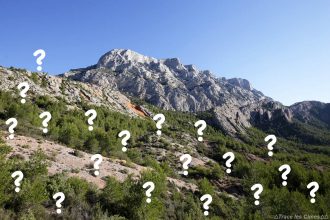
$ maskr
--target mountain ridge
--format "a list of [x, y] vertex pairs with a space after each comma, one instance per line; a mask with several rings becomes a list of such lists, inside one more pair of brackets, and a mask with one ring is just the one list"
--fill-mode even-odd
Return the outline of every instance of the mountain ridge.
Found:
[[[215, 78], [217, 78], [225, 80], [225, 77], [216, 77], [208, 70], [199, 70], [195, 65], [191, 64], [185, 65], [181, 63], [180, 59], [175, 57], [173, 58], [156, 59], [156, 58], [150, 56], [146, 56], [134, 51], [127, 49], [113, 49], [101, 56], [96, 65], [96, 67], [100, 68], [104, 67], [112, 68], [116, 62], [113, 61], [119, 60], [116, 58], [122, 58], [127, 61], [131, 62], [140, 63], [149, 63], [147, 64], [156, 63], [160, 63], [165, 65], [169, 68], [177, 69], [178, 68], [185, 68], [192, 73], [200, 73], [212, 76]], [[253, 89], [250, 83], [247, 79], [238, 78], [234, 77], [227, 80], [232, 84], [244, 88], [248, 90], [253, 90]]]
[[[236, 78], [228, 79], [215, 77], [209, 70], [199, 70], [193, 65], [183, 65], [178, 58], [158, 59], [146, 56], [127, 49], [114, 49], [104, 54], [95, 65], [85, 68], [75, 69], [61, 75], [63, 77], [79, 81], [95, 84], [104, 88], [116, 89], [127, 95], [139, 98], [164, 109], [194, 112], [211, 111], [215, 117], [214, 122], [222, 129], [226, 132], [233, 135], [243, 132], [244, 133], [247, 128], [257, 124], [255, 115], [261, 114], [259, 119], [267, 118], [269, 120], [273, 120], [272, 112], [282, 108], [280, 117], [284, 116], [290, 121], [291, 117], [282, 104], [273, 100], [251, 86], [250, 82], [246, 79]], [[273, 103], [268, 105], [267, 109], [263, 107], [269, 103]]]
[[[43, 88], [38, 85], [32, 88], [33, 92], [44, 94], [48, 93], [69, 98], [68, 102], [76, 103], [85, 100], [97, 105], [104, 105], [134, 116], [141, 115], [147, 115], [149, 110], [130, 102], [134, 99], [145, 101], [162, 109], [189, 112], [200, 115], [208, 123], [217, 127], [225, 133], [235, 137], [244, 135], [250, 127], [255, 127], [270, 133], [294, 139], [297, 134], [301, 138], [305, 138], [305, 133], [312, 133], [330, 135], [329, 105], [325, 103], [305, 101], [297, 103], [291, 106], [287, 106], [266, 96], [261, 92], [253, 88], [247, 79], [235, 78], [229, 79], [216, 77], [208, 70], [199, 70], [193, 65], [183, 65], [178, 58], [160, 59], [145, 56], [130, 50], [116, 49], [110, 51], [102, 56], [97, 63], [85, 68], [74, 69], [57, 76], [49, 76], [38, 73], [32, 77], [33, 73], [24, 70], [28, 77], [24, 79], [32, 83], [31, 78], [36, 77], [38, 81], [49, 81], [47, 86]], [[22, 70], [15, 68], [2, 68], [2, 76], [0, 81], [6, 91], [15, 88], [16, 84], [24, 80], [16, 74]], [[313, 143], [330, 143], [330, 138], [326, 138], [325, 142], [320, 142], [308, 136], [307, 140]]]

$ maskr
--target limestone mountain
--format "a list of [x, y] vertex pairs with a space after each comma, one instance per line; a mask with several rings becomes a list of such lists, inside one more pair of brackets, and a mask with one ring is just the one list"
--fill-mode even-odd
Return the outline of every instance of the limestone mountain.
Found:
[[192, 65], [183, 65], [177, 58], [165, 59], [157, 59], [139, 54], [130, 50], [115, 49], [103, 55], [95, 66], [83, 69], [73, 70], [63, 75], [72, 79], [96, 84], [113, 89], [117, 89], [132, 96], [138, 97], [165, 109], [170, 110], [190, 111], [195, 112], [208, 110], [216, 106], [222, 105], [231, 101], [236, 102], [242, 106], [254, 102], [258, 102], [262, 100], [271, 100], [260, 92], [254, 89], [247, 80], [239, 79], [234, 79], [216, 78], [208, 71], [201, 71]]
[[178, 58], [162, 59], [158, 59], [146, 56], [130, 50], [124, 49], [114, 49], [103, 55], [95, 65], [86, 68], [76, 69], [70, 71], [62, 75], [63, 77], [96, 85], [107, 90], [117, 90], [128, 96], [137, 98], [167, 110], [175, 110], [193, 112], [209, 112], [212, 116], [208, 122], [217, 126], [227, 133], [233, 135], [240, 133], [244, 133], [247, 127], [255, 126], [271, 130], [271, 126], [265, 126], [280, 123], [291, 124], [296, 114], [299, 119], [299, 111], [294, 111], [278, 102], [266, 96], [261, 92], [253, 88], [248, 80], [237, 78], [230, 79], [216, 77], [209, 70], [199, 70], [193, 65], [183, 65]]

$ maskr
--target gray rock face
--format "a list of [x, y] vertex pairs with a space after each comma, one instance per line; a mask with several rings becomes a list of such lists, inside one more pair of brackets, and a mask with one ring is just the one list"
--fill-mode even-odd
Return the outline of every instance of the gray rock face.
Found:
[[[215, 77], [210, 71], [204, 70], [198, 70], [194, 65], [183, 65], [178, 58], [164, 59], [158, 59], [142, 55], [134, 51], [123, 49], [114, 49], [102, 56], [96, 65], [83, 69], [72, 70], [64, 74], [63, 76], [71, 79], [98, 85], [109, 90], [118, 90], [123, 93], [144, 100], [164, 109], [194, 112], [212, 110], [215, 116], [215, 122], [227, 132], [233, 134], [237, 132], [242, 132], [246, 128], [254, 124], [255, 117], [259, 120], [265, 119], [270, 120], [274, 120], [273, 112], [278, 109], [285, 109], [280, 103], [272, 101], [272, 99], [253, 89], [248, 80], [236, 78], [228, 79]], [[290, 122], [291, 114], [283, 110], [283, 114]], [[267, 105], [270, 101], [273, 105]], [[260, 114], [260, 118], [255, 116]]]

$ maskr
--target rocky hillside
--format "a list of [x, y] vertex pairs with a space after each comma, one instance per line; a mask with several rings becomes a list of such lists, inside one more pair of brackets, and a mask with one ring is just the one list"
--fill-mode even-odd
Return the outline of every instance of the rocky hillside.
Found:
[[[131, 83], [126, 89], [134, 88], [139, 75], [134, 80], [130, 77], [119, 80], [130, 72], [118, 72], [107, 67], [97, 65], [84, 69], [71, 71], [62, 76], [51, 76], [15, 68], [0, 67], [0, 178], [0, 219], [58, 219], [53, 194], [61, 190], [66, 197], [63, 207], [63, 219], [205, 219], [203, 205], [200, 200], [202, 195], [211, 194], [213, 199], [209, 210], [211, 219], [268, 219], [279, 213], [295, 213], [298, 209], [303, 213], [320, 214], [329, 211], [330, 156], [329, 110], [329, 105], [317, 102], [303, 102], [287, 107], [264, 96], [243, 79], [218, 79], [210, 75], [216, 86], [227, 93], [217, 98], [224, 100], [205, 109], [174, 111], [172, 107], [150, 105], [151, 101], [130, 93], [119, 87], [120, 83]], [[11, 172], [20, 170], [25, 174], [20, 195], [15, 192]], [[269, 157], [265, 141], [268, 131], [278, 134], [273, 156]], [[94, 177], [90, 157], [97, 153], [105, 158], [100, 167], [100, 177]], [[265, 189], [260, 198], [260, 207], [255, 207], [251, 186], [258, 181]], [[155, 122], [150, 116], [156, 113], [163, 113], [166, 117], [161, 136], [157, 136]], [[316, 204], [311, 203], [306, 187], [310, 181], [317, 181], [321, 188], [316, 194]], [[197, 141], [195, 123], [199, 119], [207, 120], [208, 125], [203, 135], [203, 142]], [[154, 81], [152, 88], [141, 87], [145, 96], [164, 86], [151, 76], [143, 82], [148, 86]], [[278, 169], [283, 163], [291, 166], [287, 187], [282, 187], [282, 180]], [[48, 110], [52, 115], [47, 134], [42, 133], [42, 121], [38, 115]], [[14, 139], [8, 139], [8, 128], [5, 121], [14, 116], [18, 121]], [[155, 183], [151, 204], [147, 205], [145, 191], [142, 186], [147, 180]], [[17, 87], [20, 82], [28, 82], [30, 87], [27, 93], [27, 101], [23, 106]], [[92, 107], [98, 114], [93, 124], [94, 130], [89, 132], [85, 112]], [[131, 133], [126, 152], [122, 151], [122, 140], [117, 135], [125, 129]], [[188, 168], [188, 176], [182, 175], [183, 163], [180, 159], [182, 154], [190, 154], [192, 158]], [[230, 151], [236, 156], [231, 165], [232, 172], [228, 174], [226, 161], [222, 155]], [[207, 97], [206, 87], [196, 88], [196, 95]], [[196, 77], [205, 83], [209, 83], [201, 71]], [[176, 92], [186, 90], [186, 84], [181, 84]], [[235, 136], [227, 135], [222, 131], [235, 135], [239, 130], [246, 131]], [[173, 75], [173, 82], [181, 83], [181, 79]], [[249, 97], [244, 102], [243, 93]], [[217, 96], [210, 98], [216, 100]]]
[[[122, 182], [127, 179], [130, 174], [135, 179], [140, 178], [140, 173], [149, 169], [134, 163], [129, 163], [125, 160], [114, 159], [103, 157], [103, 162], [100, 171], [100, 175], [97, 177], [93, 174], [94, 170], [91, 158], [92, 154], [66, 147], [57, 143], [39, 138], [37, 139], [31, 137], [21, 136], [17, 136], [13, 141], [5, 138], [9, 135], [0, 133], [0, 138], [6, 139], [6, 145], [12, 148], [11, 152], [6, 156], [9, 158], [24, 158], [24, 160], [30, 160], [32, 155], [40, 149], [47, 156], [48, 170], [48, 175], [54, 175], [60, 173], [66, 173], [71, 177], [78, 177], [86, 180], [99, 188], [104, 188], [106, 184], [105, 178], [109, 176], [113, 177], [120, 182]], [[183, 181], [183, 180], [167, 177], [168, 181], [180, 189], [182, 188], [194, 191], [197, 190], [196, 185]], [[205, 162], [193, 157], [191, 166], [201, 165], [205, 166]]]
[[30, 87], [26, 94], [28, 99], [37, 96], [46, 95], [55, 100], [63, 99], [67, 103], [69, 108], [75, 108], [79, 104], [83, 103], [92, 104], [98, 106], [104, 106], [111, 110], [117, 111], [131, 116], [144, 115], [143, 111], [132, 104], [128, 98], [119, 91], [106, 88], [93, 84], [88, 84], [60, 77], [31, 72], [24, 69], [0, 67], [0, 83], [2, 91], [11, 91], [16, 97], [19, 93], [17, 86], [23, 82], [28, 82]]
[[[95, 85], [110, 91], [117, 90], [130, 97], [136, 97], [140, 99], [164, 109], [194, 112], [207, 111], [211, 116], [207, 122], [216, 125], [225, 132], [234, 136], [238, 133], [245, 133], [247, 128], [253, 126], [271, 131], [284, 126], [290, 127], [294, 123], [312, 115], [322, 122], [327, 117], [312, 113], [317, 105], [310, 105], [310, 108], [299, 107], [305, 104], [297, 104], [291, 107], [287, 107], [276, 101], [266, 96], [261, 92], [253, 88], [247, 80], [238, 78], [228, 79], [215, 77], [210, 71], [204, 70], [198, 70], [194, 65], [183, 65], [177, 58], [165, 59], [158, 59], [142, 55], [134, 51], [122, 49], [114, 49], [102, 56], [99, 60], [97, 64], [86, 68], [72, 70], [62, 75], [65, 78], [88, 83]], [[330, 115], [329, 109], [325, 109], [323, 114]]]

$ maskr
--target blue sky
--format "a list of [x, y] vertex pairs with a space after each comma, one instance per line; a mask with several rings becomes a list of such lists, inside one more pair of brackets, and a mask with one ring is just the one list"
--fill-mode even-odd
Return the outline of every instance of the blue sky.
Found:
[[208, 69], [220, 77], [239, 77], [248, 79], [256, 89], [260, 90], [265, 94], [287, 105], [304, 100], [318, 100], [330, 103], [330, 0], [268, 0], [237, 0], [233, 1], [217, 0], [147, 0], [105, 0], [101, 1], [85, 0], [27, 1], [10, 0], [0, 2], [0, 65], [22, 67], [35, 71], [37, 66], [33, 52], [41, 47], [47, 54], [43, 66], [44, 70], [52, 74], [62, 73], [72, 68], [85, 67], [96, 63], [101, 55], [114, 48], [128, 48], [143, 54], [159, 58], [178, 57], [185, 64], [194, 64], [201, 69]]

